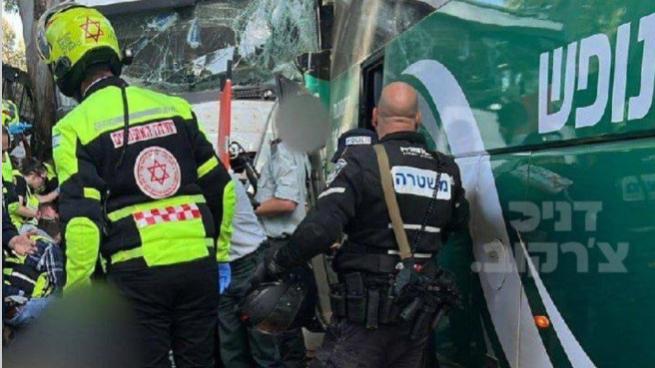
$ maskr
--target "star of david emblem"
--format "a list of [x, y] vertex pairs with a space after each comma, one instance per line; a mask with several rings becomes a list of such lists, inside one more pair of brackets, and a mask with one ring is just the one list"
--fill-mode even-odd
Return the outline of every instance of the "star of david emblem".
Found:
[[150, 182], [156, 182], [160, 185], [164, 185], [165, 181], [170, 177], [166, 169], [167, 165], [166, 164], [162, 164], [155, 159], [153, 165], [147, 168], [151, 175]]
[[87, 15], [86, 22], [79, 26], [84, 30], [86, 39], [93, 39], [97, 43], [100, 37], [104, 35], [104, 33], [100, 26], [100, 22], [91, 20]]

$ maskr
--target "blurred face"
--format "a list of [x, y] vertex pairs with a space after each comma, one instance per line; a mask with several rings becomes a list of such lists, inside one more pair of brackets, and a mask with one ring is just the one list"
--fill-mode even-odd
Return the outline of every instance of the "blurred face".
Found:
[[25, 176], [25, 179], [27, 183], [33, 190], [37, 190], [37, 191], [41, 189], [45, 186], [45, 175], [43, 175], [39, 173], [32, 173], [30, 174]]

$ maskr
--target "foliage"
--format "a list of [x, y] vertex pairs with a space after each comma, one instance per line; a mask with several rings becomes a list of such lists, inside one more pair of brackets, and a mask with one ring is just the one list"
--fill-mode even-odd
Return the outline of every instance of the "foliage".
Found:
[[4, 16], [1, 20], [3, 32], [2, 33], [2, 62], [26, 71], [25, 45], [23, 39], [17, 39], [15, 31], [12, 28], [8, 20]]
[[3, 0], [4, 11], [7, 12], [17, 12], [18, 10], [18, 5], [17, 0]]

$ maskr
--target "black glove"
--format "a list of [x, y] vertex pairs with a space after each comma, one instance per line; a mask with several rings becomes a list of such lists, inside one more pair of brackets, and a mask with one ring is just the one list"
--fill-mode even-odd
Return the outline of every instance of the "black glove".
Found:
[[251, 279], [251, 285], [253, 288], [263, 283], [277, 281], [286, 273], [287, 269], [281, 266], [275, 261], [275, 257], [277, 253], [277, 250], [271, 250], [265, 251], [264, 258], [257, 266], [253, 275]]

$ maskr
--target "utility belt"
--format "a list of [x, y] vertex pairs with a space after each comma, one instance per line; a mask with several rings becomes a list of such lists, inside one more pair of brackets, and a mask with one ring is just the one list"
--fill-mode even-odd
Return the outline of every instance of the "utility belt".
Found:
[[280, 244], [284, 243], [285, 244], [290, 240], [291, 236], [291, 235], [285, 233], [281, 235], [276, 237], [267, 237], [267, 240], [269, 244]]
[[330, 297], [333, 314], [339, 318], [343, 318], [360, 325], [365, 325], [367, 329], [375, 329], [382, 325], [410, 324], [410, 339], [415, 340], [426, 336], [433, 330], [446, 309], [447, 304], [437, 294], [440, 290], [429, 290], [419, 291], [398, 295], [394, 291], [395, 277], [391, 274], [376, 276], [359, 272], [344, 274], [341, 282], [333, 286]]
[[[348, 242], [336, 255], [333, 262], [334, 269], [346, 272], [351, 271], [356, 271], [370, 273], [395, 273], [398, 263], [400, 259], [398, 250], [361, 245], [353, 242]], [[418, 261], [423, 262], [433, 257], [432, 253], [417, 253], [413, 255]]]

